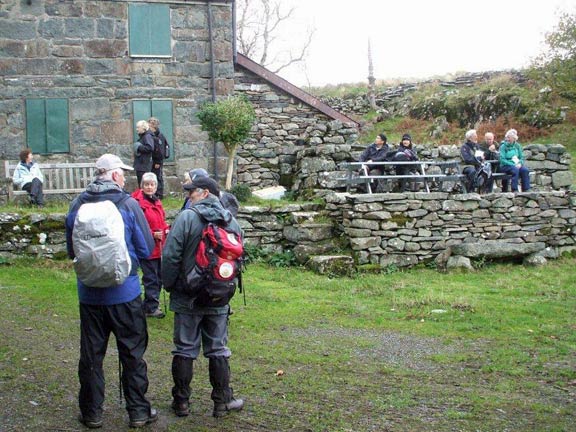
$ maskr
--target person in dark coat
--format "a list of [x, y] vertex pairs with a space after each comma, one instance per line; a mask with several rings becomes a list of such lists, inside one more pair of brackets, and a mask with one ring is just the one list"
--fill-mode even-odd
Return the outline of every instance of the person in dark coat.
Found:
[[[476, 186], [475, 176], [478, 171], [482, 166], [482, 164], [485, 160], [485, 156], [484, 153], [478, 144], [478, 138], [477, 131], [473, 129], [466, 131], [465, 137], [466, 141], [461, 147], [460, 151], [462, 159], [465, 165], [462, 172], [467, 176], [467, 192], [473, 192]], [[493, 182], [493, 178], [489, 177], [485, 185], [483, 191], [488, 192], [492, 192]]]
[[146, 172], [150, 172], [152, 168], [152, 156], [154, 149], [154, 139], [151, 131], [148, 122], [144, 120], [139, 120], [136, 125], [136, 129], [139, 137], [137, 144], [135, 142], [134, 167], [136, 172], [138, 185], [140, 185], [142, 180], [142, 175]]
[[150, 230], [155, 241], [155, 246], [150, 256], [140, 261], [142, 272], [142, 282], [145, 292], [143, 308], [147, 317], [160, 318], [164, 318], [165, 314], [159, 307], [160, 292], [162, 287], [161, 268], [161, 262], [162, 250], [169, 227], [166, 222], [165, 217], [165, 212], [161, 201], [156, 193], [158, 183], [155, 173], [149, 172], [142, 175], [142, 182], [139, 189], [132, 193], [132, 197], [136, 200], [142, 209], [150, 228]]
[[148, 257], [154, 248], [154, 242], [146, 219], [138, 203], [123, 190], [125, 182], [124, 171], [133, 169], [123, 163], [117, 155], [105, 154], [96, 161], [97, 174], [94, 181], [71, 203], [65, 220], [67, 251], [71, 259], [75, 258], [73, 236], [76, 216], [82, 204], [109, 201], [116, 204], [123, 220], [126, 245], [131, 263], [129, 275], [121, 284], [104, 288], [88, 286], [77, 277], [80, 317], [80, 355], [78, 374], [80, 383], [79, 400], [80, 413], [79, 421], [88, 428], [102, 428], [103, 420], [105, 383], [103, 365], [110, 335], [114, 334], [122, 369], [121, 381], [124, 392], [130, 427], [142, 427], [157, 420], [158, 415], [146, 397], [148, 386], [147, 366], [143, 357], [149, 342], [145, 315], [142, 306], [140, 285], [137, 272], [140, 260]]
[[[372, 176], [378, 176], [383, 174], [385, 168], [381, 165], [375, 165], [370, 163], [375, 162], [384, 162], [390, 149], [387, 143], [387, 138], [384, 133], [380, 133], [376, 137], [373, 143], [368, 146], [362, 153], [359, 158], [359, 162], [365, 162], [361, 171], [362, 175], [366, 174]], [[376, 190], [377, 186], [377, 181], [372, 181], [371, 186], [372, 190]]]
[[[412, 137], [408, 134], [404, 134], [402, 137], [397, 149], [391, 158], [394, 162], [405, 162], [418, 161], [418, 157], [413, 148]], [[417, 171], [417, 167], [403, 164], [401, 165], [395, 165], [395, 169], [396, 175], [402, 176]], [[407, 179], [399, 179], [399, 191], [403, 193], [406, 189]]]
[[193, 376], [193, 361], [199, 356], [201, 347], [208, 362], [209, 377], [212, 388], [211, 397], [214, 403], [213, 416], [220, 417], [243, 408], [245, 402], [241, 399], [235, 399], [230, 384], [230, 374], [229, 359], [232, 353], [227, 345], [230, 305], [214, 306], [203, 304], [196, 296], [188, 290], [186, 277], [195, 267], [195, 257], [203, 228], [208, 222], [220, 225], [226, 224], [228, 229], [241, 236], [242, 232], [237, 222], [228, 210], [224, 209], [218, 198], [209, 192], [218, 186], [215, 181], [208, 177], [198, 177], [183, 186], [188, 193], [192, 210], [187, 209], [180, 212], [171, 227], [163, 253], [162, 268], [162, 275], [166, 290], [170, 292], [170, 309], [175, 312], [174, 325], [174, 341], [175, 347], [173, 351], [172, 372], [174, 383], [172, 390], [173, 401], [171, 407], [175, 414], [182, 417], [189, 415], [190, 384]]
[[162, 200], [164, 196], [164, 187], [163, 168], [164, 160], [169, 157], [168, 148], [168, 143], [166, 138], [159, 129], [160, 123], [158, 119], [154, 117], [150, 117], [148, 120], [150, 130], [154, 139], [154, 150], [152, 154], [152, 167], [151, 172], [155, 174], [157, 178], [157, 190], [156, 195]]

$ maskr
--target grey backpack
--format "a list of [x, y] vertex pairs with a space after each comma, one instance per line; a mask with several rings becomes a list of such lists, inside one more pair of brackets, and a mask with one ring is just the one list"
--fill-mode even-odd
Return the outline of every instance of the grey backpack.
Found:
[[75, 218], [72, 236], [75, 257], [73, 262], [75, 271], [79, 280], [89, 287], [107, 288], [122, 284], [131, 272], [131, 261], [125, 239], [123, 218], [114, 202], [108, 200], [99, 202], [82, 204], [79, 209]]

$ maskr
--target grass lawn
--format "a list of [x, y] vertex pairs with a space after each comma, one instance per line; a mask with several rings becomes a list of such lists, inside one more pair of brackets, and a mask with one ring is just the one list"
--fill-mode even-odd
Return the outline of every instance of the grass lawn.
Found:
[[[480, 272], [443, 274], [426, 268], [383, 275], [363, 275], [356, 278], [329, 279], [298, 268], [278, 269], [258, 264], [251, 265], [245, 275], [246, 306], [239, 294], [233, 299], [230, 332], [232, 383], [237, 396], [246, 399], [245, 411], [220, 420], [212, 419], [207, 363], [204, 357], [195, 362], [191, 417], [179, 419], [170, 413], [172, 313], [162, 320], [149, 320], [150, 344], [146, 355], [150, 381], [149, 396], [162, 418], [147, 430], [170, 431], [559, 431], [576, 430], [576, 258], [565, 258], [538, 269], [513, 265], [486, 266]], [[74, 273], [69, 262], [24, 260], [0, 267], [0, 303], [3, 312], [0, 323], [0, 431], [65, 431], [82, 430], [76, 420], [78, 383], [76, 373], [79, 349], [78, 312]], [[103, 430], [127, 430], [127, 414], [118, 400], [117, 355], [113, 338], [106, 359], [107, 393]]]

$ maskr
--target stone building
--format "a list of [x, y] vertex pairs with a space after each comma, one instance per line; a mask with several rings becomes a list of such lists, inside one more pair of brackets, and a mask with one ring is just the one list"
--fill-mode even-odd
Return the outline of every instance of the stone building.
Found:
[[255, 187], [283, 183], [293, 183], [294, 163], [297, 151], [306, 145], [354, 139], [354, 133], [337, 134], [326, 125], [332, 120], [345, 117], [288, 83], [279, 84], [279, 77], [254, 73], [255, 64], [242, 56], [235, 73], [234, 1], [230, 0], [97, 0], [4, 0], [0, 12], [0, 159], [16, 160], [22, 147], [30, 146], [40, 163], [93, 161], [104, 152], [116, 153], [127, 161], [132, 161], [136, 122], [153, 115], [161, 120], [161, 129], [173, 147], [171, 159], [165, 164], [165, 175], [170, 181], [172, 191], [179, 185], [178, 177], [192, 167], [203, 167], [222, 177], [225, 171], [226, 155], [222, 146], [211, 143], [195, 115], [201, 103], [238, 91], [247, 94], [256, 106], [259, 118], [252, 138], [239, 156], [238, 179]]

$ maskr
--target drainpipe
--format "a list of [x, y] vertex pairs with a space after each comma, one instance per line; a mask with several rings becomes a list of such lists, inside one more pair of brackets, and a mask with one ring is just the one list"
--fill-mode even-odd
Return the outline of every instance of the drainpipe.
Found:
[[[212, 102], [216, 101], [215, 77], [216, 73], [215, 70], [213, 38], [212, 21], [212, 6], [211, 1], [208, 1], [208, 27], [210, 50], [210, 57], [211, 79], [211, 92]], [[213, 144], [213, 165], [214, 179], [218, 182], [217, 157], [217, 144], [215, 141]]]
[[237, 60], [237, 50], [236, 29], [237, 24], [236, 19], [237, 19], [236, 12], [236, 1], [232, 0], [232, 38], [233, 60], [233, 65], [235, 65]]

